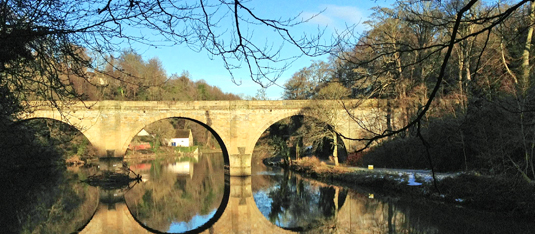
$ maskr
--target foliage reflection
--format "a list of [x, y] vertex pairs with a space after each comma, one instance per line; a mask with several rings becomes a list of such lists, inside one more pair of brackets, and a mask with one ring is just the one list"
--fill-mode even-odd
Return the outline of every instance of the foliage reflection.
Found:
[[213, 217], [222, 202], [225, 188], [224, 173], [224, 163], [222, 154], [203, 154], [196, 160], [176, 160], [170, 161], [161, 159], [131, 164], [131, 169], [142, 176], [144, 182], [134, 187], [124, 196], [131, 213], [137, 220], [152, 229], [162, 232], [186, 232], [197, 228], [201, 226]]
[[262, 215], [273, 224], [286, 229], [308, 233], [424, 233], [428, 234], [437, 233], [530, 233], [534, 226], [532, 220], [517, 219], [500, 214], [487, 213], [435, 202], [425, 199], [414, 200], [395, 196], [391, 197], [379, 194], [373, 195], [370, 190], [358, 188], [348, 189], [305, 178], [298, 174], [269, 167], [267, 171], [261, 172], [253, 176], [253, 194], [255, 202]]
[[339, 208], [343, 205], [347, 194], [347, 190], [333, 186], [323, 186], [306, 181], [297, 175], [293, 175], [291, 171], [286, 171], [279, 173], [269, 177], [275, 184], [268, 189], [255, 193], [255, 202], [260, 203], [264, 200], [270, 200], [271, 206], [269, 207], [259, 208], [263, 215], [273, 223], [282, 228], [299, 231], [315, 229], [322, 225], [335, 219]]
[[79, 168], [68, 168], [71, 170], [66, 170], [62, 167], [36, 169], [19, 173], [6, 177], [0, 176], [1, 181], [8, 181], [6, 190], [3, 191], [3, 198], [0, 207], [4, 214], [0, 219], [0, 223], [4, 224], [0, 228], [0, 233], [69, 233], [77, 231], [85, 225], [93, 214], [97, 206], [99, 197], [98, 189], [83, 183], [79, 183], [79, 180], [86, 177], [87, 173], [83, 170]]

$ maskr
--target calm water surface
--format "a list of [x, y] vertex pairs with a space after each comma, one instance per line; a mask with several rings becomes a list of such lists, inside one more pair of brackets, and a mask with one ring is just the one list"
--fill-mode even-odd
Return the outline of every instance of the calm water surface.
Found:
[[351, 189], [327, 184], [303, 177], [295, 173], [278, 169], [268, 169], [253, 175], [253, 195], [258, 208], [266, 219], [284, 229], [308, 233], [453, 233], [535, 233], [535, 219], [524, 219], [506, 218], [502, 215], [476, 211], [449, 204], [440, 204], [420, 199], [411, 199], [379, 195], [368, 189]]
[[223, 211], [217, 212], [222, 204], [223, 198], [228, 192], [228, 182], [225, 184], [224, 164], [222, 154], [205, 154], [200, 156], [181, 158], [177, 160], [153, 160], [130, 163], [130, 169], [142, 176], [143, 181], [125, 193], [125, 201], [132, 215], [140, 224], [149, 229], [163, 232], [180, 233], [200, 229], [208, 223], [214, 223], [218, 217], [214, 218], [216, 214], [220, 215]]
[[[346, 188], [327, 184], [302, 177], [292, 172], [275, 169], [262, 170], [249, 177], [229, 177], [224, 174], [223, 158], [221, 154], [202, 154], [191, 157], [165, 157], [155, 160], [119, 161], [101, 161], [90, 167], [30, 170], [2, 174], [2, 181], [7, 183], [0, 208], [2, 212], [0, 233], [152, 233], [292, 233], [296, 232], [307, 233], [535, 233], [534, 220], [514, 219], [449, 205], [438, 204], [423, 200], [410, 200], [376, 194], [371, 190]], [[120, 172], [126, 167], [142, 176], [142, 181], [123, 184], [94, 186], [79, 181], [106, 171]]]

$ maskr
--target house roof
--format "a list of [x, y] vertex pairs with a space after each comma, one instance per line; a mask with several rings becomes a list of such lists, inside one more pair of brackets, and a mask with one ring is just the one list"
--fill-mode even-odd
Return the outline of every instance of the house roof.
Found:
[[174, 139], [175, 138], [189, 138], [191, 131], [190, 129], [177, 129], [175, 133]]
[[150, 134], [144, 129], [143, 129], [136, 135], [139, 136], [150, 136]]

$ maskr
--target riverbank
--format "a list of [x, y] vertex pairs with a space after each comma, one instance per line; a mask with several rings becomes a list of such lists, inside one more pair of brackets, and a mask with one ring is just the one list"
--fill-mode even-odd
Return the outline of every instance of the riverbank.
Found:
[[160, 147], [157, 151], [147, 150], [139, 150], [133, 151], [129, 150], [124, 157], [126, 159], [155, 159], [162, 156], [166, 156], [181, 157], [186, 156], [195, 157], [195, 155], [203, 154], [207, 154], [222, 153], [221, 149], [217, 148], [214, 149], [198, 147], [196, 146], [198, 148], [194, 148], [194, 150], [190, 150], [186, 147], [181, 149], [174, 147]]
[[316, 159], [307, 158], [298, 161], [294, 161], [290, 169], [317, 180], [349, 187], [361, 187], [373, 189], [374, 192], [384, 195], [409, 196], [417, 198], [422, 197], [438, 202], [452, 203], [464, 207], [498, 213], [509, 216], [535, 217], [535, 186], [511, 178], [482, 176], [476, 173], [441, 173], [436, 175], [438, 192], [434, 185], [430, 171], [414, 170], [401, 170], [373, 169], [328, 165]]

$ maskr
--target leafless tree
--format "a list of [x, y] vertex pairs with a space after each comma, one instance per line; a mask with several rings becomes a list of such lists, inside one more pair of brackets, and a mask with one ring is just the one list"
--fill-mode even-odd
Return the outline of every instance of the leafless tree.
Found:
[[[323, 54], [329, 51], [330, 47], [320, 44], [322, 35], [321, 31], [311, 37], [291, 34], [291, 28], [309, 20], [298, 15], [289, 19], [277, 18], [264, 18], [256, 14], [248, 1], [225, 1], [197, 0], [185, 1], [159, 0], [81, 0], [77, 1], [57, 0], [0, 0], [0, 85], [3, 89], [3, 95], [13, 94], [15, 100], [66, 100], [78, 95], [71, 86], [71, 76], [76, 76], [91, 80], [91, 75], [98, 72], [97, 67], [87, 54], [100, 54], [103, 58], [118, 51], [123, 47], [137, 43], [155, 47], [182, 45], [199, 52], [206, 51], [208, 56], [221, 58], [231, 75], [236, 68], [247, 68], [251, 79], [262, 86], [268, 86], [277, 80], [283, 70], [297, 58], [303, 55], [314, 56]], [[272, 41], [254, 35], [255, 31], [272, 32], [278, 39]], [[287, 56], [281, 52], [290, 46], [299, 50], [300, 54]], [[232, 82], [240, 82], [232, 76]]]
[[[520, 66], [516, 67], [518, 75], [514, 76], [519, 91], [526, 98], [530, 85], [532, 62], [530, 58], [534, 20], [534, 2], [526, 0], [514, 1], [495, 1], [485, 2], [474, 0], [432, 1], [411, 0], [407, 1], [397, 1], [394, 9], [376, 9], [378, 16], [383, 17], [374, 28], [346, 44], [341, 44], [339, 59], [344, 66], [352, 68], [346, 75], [351, 79], [364, 82], [357, 83], [370, 87], [376, 97], [405, 97], [412, 92], [416, 100], [421, 100], [408, 121], [397, 128], [378, 133], [370, 137], [354, 139], [365, 143], [364, 150], [379, 140], [415, 129], [414, 133], [428, 147], [427, 141], [422, 136], [421, 129], [433, 105], [440, 96], [445, 96], [449, 93], [457, 92], [462, 96], [469, 92], [479, 77], [492, 74], [483, 74], [483, 70], [496, 71], [496, 69], [483, 69], [484, 63], [490, 61], [483, 54], [496, 50], [490, 44], [494, 32], [502, 28], [504, 23], [512, 18], [520, 16], [527, 18], [524, 31], [517, 31], [515, 35], [524, 37], [521, 51]], [[529, 164], [534, 160], [526, 153], [525, 161], [520, 168], [523, 175], [528, 172]], [[520, 114], [520, 125], [526, 125], [525, 118]], [[518, 113], [526, 113], [526, 108], [519, 108]], [[431, 163], [431, 158], [428, 152], [428, 158]], [[456, 73], [458, 78], [453, 79]], [[456, 86], [450, 85], [455, 82]]]

